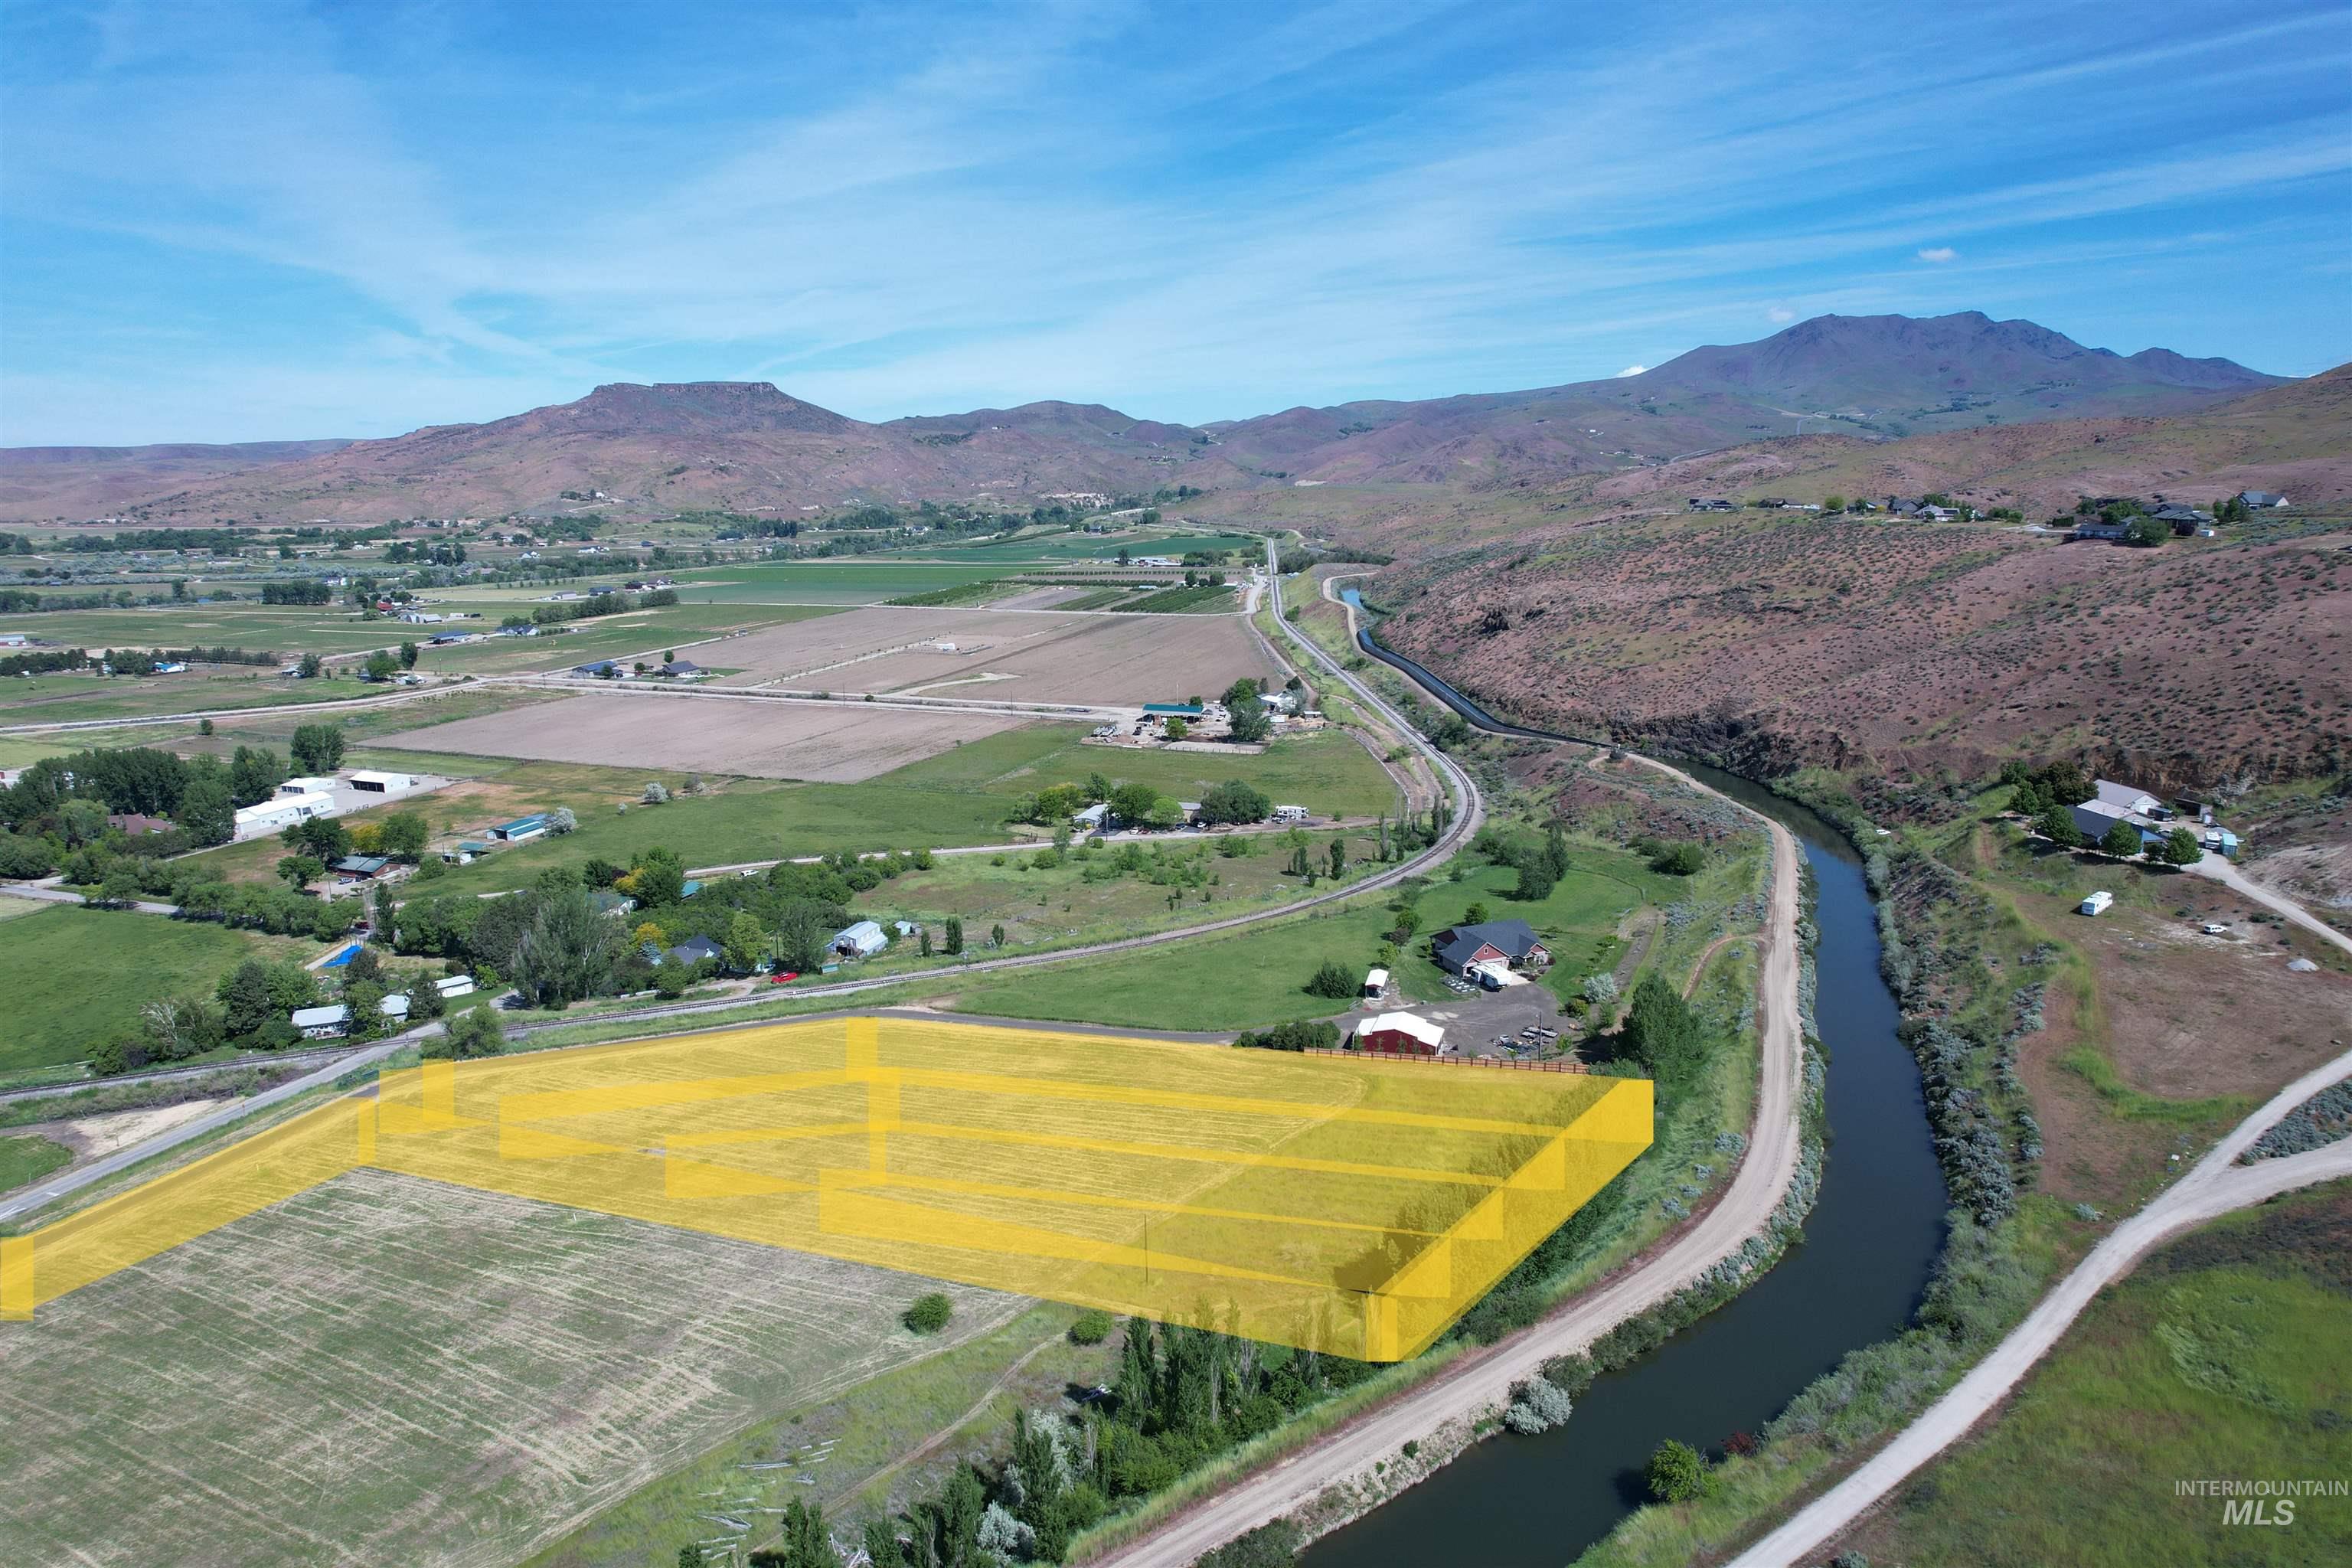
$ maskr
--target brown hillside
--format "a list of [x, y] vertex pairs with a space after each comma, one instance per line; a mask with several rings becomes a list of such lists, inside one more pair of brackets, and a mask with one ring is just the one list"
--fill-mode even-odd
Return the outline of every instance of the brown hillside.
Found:
[[1382, 635], [1512, 714], [1573, 732], [1657, 740], [1771, 774], [1812, 763], [1895, 774], [1981, 773], [2008, 755], [2084, 754], [2152, 787], [2203, 787], [2242, 774], [2282, 777], [2342, 768], [2352, 750], [2352, 543], [2342, 534], [2251, 542], [2179, 541], [2156, 551], [2055, 542], [2013, 530], [1751, 513], [1551, 529], [1529, 541], [1383, 573], [1374, 595], [1395, 611]]

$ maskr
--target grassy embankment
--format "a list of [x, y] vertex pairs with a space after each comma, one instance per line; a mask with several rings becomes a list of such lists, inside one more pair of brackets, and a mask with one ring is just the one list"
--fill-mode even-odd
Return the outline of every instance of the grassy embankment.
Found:
[[2293, 1524], [2229, 1524], [2220, 1498], [2176, 1496], [2177, 1479], [2340, 1478], [2352, 1471], [2352, 1184], [2338, 1183], [2222, 1220], [2165, 1247], [2095, 1300], [2028, 1379], [1992, 1426], [1914, 1477], [1849, 1542], [1873, 1558], [1927, 1567], [2063, 1562], [2088, 1568], [2193, 1562], [2285, 1565], [2352, 1559], [2352, 1502], [2339, 1497], [2300, 1500]]
[[0, 1136], [0, 1193], [10, 1192], [28, 1184], [66, 1165], [72, 1158], [70, 1152], [62, 1145], [37, 1134]]

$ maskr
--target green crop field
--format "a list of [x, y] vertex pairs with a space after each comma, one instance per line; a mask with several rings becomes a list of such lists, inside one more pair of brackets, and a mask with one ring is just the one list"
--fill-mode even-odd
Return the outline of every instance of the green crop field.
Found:
[[[530, 637], [491, 637], [483, 641], [422, 650], [418, 668], [425, 673], [490, 674], [564, 668], [602, 658], [646, 659], [657, 662], [664, 651], [674, 648], [698, 665], [719, 662], [712, 647], [694, 646], [732, 634], [834, 613], [824, 605], [684, 605], [569, 623], [564, 629]], [[486, 615], [483, 623], [462, 623], [462, 630], [491, 631], [506, 613], [528, 613], [527, 608]], [[429, 636], [435, 626], [408, 628]]]
[[309, 651], [323, 655], [393, 645], [415, 628], [387, 618], [366, 620], [347, 605], [267, 605], [257, 603], [191, 604], [0, 616], [0, 631], [21, 632], [61, 647], [89, 648], [226, 647], [293, 654]]
[[23, 724], [128, 719], [162, 714], [300, 704], [380, 694], [385, 689], [355, 679], [329, 678], [298, 680], [278, 677], [274, 668], [196, 666], [185, 672], [164, 676], [101, 678], [92, 675], [47, 675], [0, 680], [0, 723]]
[[[855, 1401], [867, 1380], [993, 1331], [1022, 1314], [1024, 1300], [777, 1249], [374, 1172], [347, 1175], [44, 1306], [34, 1321], [0, 1324], [0, 1470], [13, 1481], [11, 1507], [0, 1510], [0, 1562], [514, 1563], [739, 1432], [784, 1413]], [[942, 1333], [918, 1341], [897, 1320], [916, 1294], [937, 1287], [951, 1295], [956, 1311]], [[953, 1396], [925, 1402], [902, 1390], [874, 1418], [885, 1445]], [[704, 1528], [681, 1513], [637, 1555], [595, 1561], [673, 1563], [684, 1531]], [[770, 1500], [804, 1494], [786, 1471], [735, 1478]]]
[[6, 999], [6, 1027], [0, 1031], [0, 1070], [79, 1061], [101, 1039], [133, 1024], [141, 1007], [151, 1001], [187, 994], [210, 996], [219, 977], [248, 953], [314, 955], [316, 945], [144, 913], [58, 907], [8, 920], [0, 939], [0, 995]]
[[2299, 1564], [2352, 1561], [2352, 1499], [2299, 1499], [2292, 1524], [2227, 1523], [2221, 1498], [2176, 1496], [2174, 1481], [2200, 1479], [2345, 1478], [2352, 1469], [2352, 1184], [2338, 1183], [2235, 1216], [2171, 1244], [2096, 1300], [2026, 1381], [1992, 1426], [1914, 1478], [1862, 1532], [1870, 1559], [1933, 1567], [1988, 1563], [2063, 1563], [2095, 1568], [2157, 1563]]
[[1187, 534], [1169, 535], [1144, 532], [1107, 536], [1070, 533], [1016, 541], [1003, 545], [972, 545], [935, 548], [911, 547], [903, 553], [911, 559], [952, 563], [973, 563], [1013, 566], [1033, 563], [1115, 563], [1122, 550], [1131, 556], [1161, 555], [1178, 558], [1193, 552], [1242, 552], [1255, 559], [1263, 553], [1264, 542], [1255, 536], [1226, 534], [1212, 535]]
[[677, 574], [675, 585], [683, 601], [692, 604], [808, 604], [846, 605], [880, 603], [889, 599], [994, 578], [1021, 564], [1015, 560], [1003, 567], [865, 559], [842, 562], [762, 563], [701, 569]]
[[1056, 784], [1082, 782], [1097, 772], [1117, 781], [1143, 782], [1177, 799], [1194, 799], [1213, 784], [1238, 778], [1262, 790], [1278, 804], [1301, 804], [1318, 816], [1363, 816], [1397, 813], [1401, 805], [1395, 786], [1381, 765], [1356, 741], [1339, 730], [1304, 732], [1277, 742], [1261, 754], [1117, 748], [1082, 744], [1083, 730], [1035, 724], [972, 742], [884, 776], [888, 782], [992, 791], [1008, 799]]

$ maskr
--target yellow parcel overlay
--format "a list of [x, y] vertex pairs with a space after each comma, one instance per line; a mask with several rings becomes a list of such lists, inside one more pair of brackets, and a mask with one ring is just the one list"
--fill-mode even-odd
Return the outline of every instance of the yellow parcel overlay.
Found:
[[1265, 1051], [917, 1020], [858, 1018], [776, 1025], [582, 1049], [445, 1063], [382, 1073], [374, 1100], [341, 1100], [24, 1237], [0, 1241], [0, 1314], [11, 1318], [356, 1168], [380, 1170], [1375, 1362], [1414, 1356], [1652, 1142], [1653, 1085], [1643, 1080]]

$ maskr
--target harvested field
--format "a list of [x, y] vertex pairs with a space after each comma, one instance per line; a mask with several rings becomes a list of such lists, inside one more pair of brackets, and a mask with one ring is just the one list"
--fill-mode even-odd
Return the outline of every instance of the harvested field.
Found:
[[933, 694], [1028, 701], [1085, 701], [1129, 704], [1218, 694], [1238, 678], [1276, 674], [1239, 616], [1160, 617], [877, 606], [758, 633], [729, 643], [726, 662], [745, 671], [727, 684], [874, 694]]
[[[375, 1172], [344, 1177], [58, 1301], [39, 1321], [0, 1326], [0, 1469], [11, 1477], [15, 1503], [0, 1516], [0, 1561], [508, 1564], [780, 1405], [824, 1398], [919, 1352], [895, 1315], [934, 1283], [881, 1270]], [[946, 1286], [957, 1307], [950, 1326], [919, 1349], [955, 1344], [1016, 1314], [1021, 1299]]]
[[391, 736], [374, 743], [387, 747], [611, 765], [839, 783], [861, 781], [1021, 724], [1023, 716], [688, 698], [659, 698], [590, 693], [518, 711], [463, 720]]

